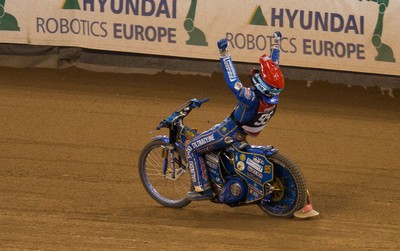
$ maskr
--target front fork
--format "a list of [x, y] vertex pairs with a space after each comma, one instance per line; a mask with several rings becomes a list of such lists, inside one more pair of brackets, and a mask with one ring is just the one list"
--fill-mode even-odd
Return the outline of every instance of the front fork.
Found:
[[184, 173], [185, 173], [186, 169], [183, 164], [182, 161], [181, 156], [175, 156], [175, 149], [173, 145], [168, 144], [168, 145], [162, 147], [162, 156], [163, 160], [162, 175], [167, 179], [175, 181], [177, 179]]
[[168, 164], [168, 154], [169, 156], [170, 161], [171, 167], [170, 165], [171, 171], [171, 178], [174, 179], [175, 179], [176, 175], [175, 174], [175, 162], [174, 145], [169, 144], [167, 145], [162, 147], [162, 150], [161, 155], [164, 160], [163, 163], [163, 175], [166, 176], [167, 176]]
[[171, 176], [170, 178], [174, 179], [176, 178], [175, 165], [174, 149], [174, 145], [168, 144], [167, 146], [163, 147], [162, 156], [164, 160], [163, 163], [163, 175], [166, 176], [167, 176], [168, 164], [168, 156], [169, 154], [171, 172]]
[[[161, 157], [163, 158], [162, 175], [166, 178], [172, 180], [176, 180], [181, 175], [185, 172], [186, 168], [184, 166], [181, 157], [178, 153], [178, 160], [175, 156], [176, 147], [182, 148], [176, 144], [177, 127], [172, 125], [169, 129], [169, 135], [168, 139], [164, 136], [160, 136], [159, 140], [160, 139], [166, 143], [166, 145], [163, 145], [162, 148]], [[178, 165], [178, 167], [175, 166]], [[169, 162], [168, 160], [169, 157]]]

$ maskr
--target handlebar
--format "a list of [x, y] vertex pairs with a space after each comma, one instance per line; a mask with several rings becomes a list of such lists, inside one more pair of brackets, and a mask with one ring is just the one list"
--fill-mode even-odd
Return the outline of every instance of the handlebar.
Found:
[[[209, 98], [205, 98], [205, 99], [199, 101], [200, 105], [204, 103], [209, 101]], [[199, 105], [199, 107], [200, 107], [200, 106]]]
[[178, 109], [169, 116], [159, 123], [159, 124], [156, 128], [156, 130], [160, 130], [160, 129], [168, 126], [168, 127], [178, 118], [183, 118], [187, 116], [193, 108], [200, 108], [200, 106], [204, 103], [209, 101], [209, 98], [207, 98], [200, 100], [194, 98], [190, 100], [181, 105]]
[[164, 119], [163, 122], [162, 120], [156, 128], [156, 130], [160, 130], [162, 128], [166, 126], [166, 122]]

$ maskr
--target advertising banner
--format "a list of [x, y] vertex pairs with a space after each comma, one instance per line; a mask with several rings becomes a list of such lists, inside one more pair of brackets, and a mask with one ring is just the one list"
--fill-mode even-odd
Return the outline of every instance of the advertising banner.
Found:
[[400, 8], [400, 1], [390, 0], [237, 0], [57, 0], [0, 0], [0, 43], [17, 43], [41, 45], [72, 46], [105, 50], [129, 52], [168, 56], [217, 60], [219, 55], [215, 43], [225, 36], [230, 42], [230, 51], [234, 61], [256, 63], [262, 54], [268, 53], [273, 32], [279, 30], [283, 33], [281, 65], [382, 74], [400, 76], [400, 23], [395, 20]]

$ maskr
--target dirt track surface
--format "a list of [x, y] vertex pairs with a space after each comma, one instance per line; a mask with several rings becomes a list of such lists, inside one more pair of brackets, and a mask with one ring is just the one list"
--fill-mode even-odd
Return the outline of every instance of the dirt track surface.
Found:
[[298, 164], [302, 169], [313, 197], [314, 207], [322, 215], [310, 220], [270, 218], [256, 206], [233, 208], [208, 202], [193, 203], [183, 209], [164, 208], [152, 200], [141, 185], [137, 170], [138, 155], [151, 136], [149, 132], [166, 116], [182, 103], [193, 97], [202, 98], [209, 97], [210, 101], [188, 117], [187, 123], [204, 131], [226, 117], [235, 105], [235, 101], [219, 73], [212, 77], [168, 75], [147, 76], [97, 73], [74, 69], [57, 70], [0, 68], [0, 249], [78, 250], [269, 250], [285, 249], [320, 250], [399, 250], [400, 219], [399, 215], [400, 205], [400, 99], [381, 95], [378, 90], [320, 84], [309, 87], [302, 83], [287, 82], [277, 113], [260, 136], [249, 143], [259, 145], [272, 144]]

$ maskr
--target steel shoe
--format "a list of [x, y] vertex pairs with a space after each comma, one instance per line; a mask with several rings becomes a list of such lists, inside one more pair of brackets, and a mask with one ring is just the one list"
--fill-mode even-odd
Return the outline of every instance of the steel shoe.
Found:
[[187, 197], [185, 197], [189, 200], [194, 201], [207, 200], [211, 200], [213, 198], [213, 194], [211, 190], [212, 189], [208, 189], [208, 190], [201, 192], [191, 191], [187, 193]]

